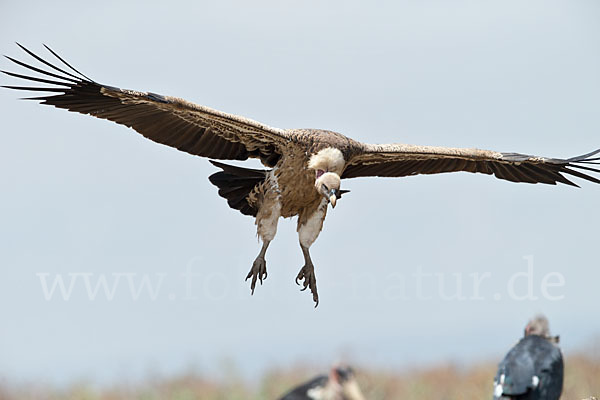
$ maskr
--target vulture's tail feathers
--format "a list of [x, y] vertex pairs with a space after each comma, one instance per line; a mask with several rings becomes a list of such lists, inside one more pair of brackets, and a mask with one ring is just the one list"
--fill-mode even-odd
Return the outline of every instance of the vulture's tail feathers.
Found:
[[248, 201], [248, 196], [255, 187], [266, 179], [267, 174], [270, 170], [258, 170], [238, 167], [210, 160], [211, 163], [223, 171], [212, 174], [209, 179], [212, 184], [218, 187], [218, 194], [227, 200], [229, 206], [234, 209], [239, 210], [242, 214], [256, 217], [258, 209], [252, 206]]

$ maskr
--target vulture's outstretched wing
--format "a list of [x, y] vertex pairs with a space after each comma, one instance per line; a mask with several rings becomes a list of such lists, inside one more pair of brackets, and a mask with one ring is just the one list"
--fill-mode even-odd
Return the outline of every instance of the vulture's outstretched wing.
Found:
[[244, 160], [248, 158], [260, 158], [263, 163], [272, 167], [281, 155], [281, 148], [290, 138], [284, 130], [276, 129], [242, 117], [225, 113], [206, 107], [190, 103], [182, 99], [143, 92], [121, 89], [97, 83], [80, 73], [49, 48], [45, 46], [68, 70], [56, 66], [41, 58], [17, 43], [28, 54], [56, 72], [35, 67], [7, 56], [8, 59], [23, 67], [56, 79], [43, 78], [1, 71], [6, 74], [14, 77], [46, 84], [40, 87], [2, 86], [11, 89], [57, 93], [45, 96], [28, 98], [41, 101], [41, 103], [113, 121], [130, 127], [153, 141], [173, 147], [191, 154], [218, 159]]
[[476, 173], [493, 174], [498, 178], [515, 182], [554, 184], [561, 183], [578, 186], [564, 176], [569, 175], [600, 184], [600, 179], [582, 172], [589, 171], [600, 174], [600, 169], [588, 165], [599, 164], [600, 157], [591, 158], [600, 152], [600, 149], [585, 155], [568, 159], [557, 159], [526, 155], [515, 153], [503, 153], [485, 150], [406, 145], [402, 144], [388, 144], [382, 145], [362, 144], [362, 150], [348, 160], [341, 178], [348, 178], [374, 176], [383, 177], [398, 177], [422, 174], [433, 174], [449, 172], [464, 171]]

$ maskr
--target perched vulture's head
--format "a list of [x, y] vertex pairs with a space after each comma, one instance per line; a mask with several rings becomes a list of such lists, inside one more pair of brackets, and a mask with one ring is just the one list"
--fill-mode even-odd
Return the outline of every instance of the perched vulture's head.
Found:
[[353, 370], [349, 367], [335, 367], [331, 369], [329, 376], [329, 384], [337, 389], [335, 399], [341, 398], [345, 400], [363, 400], [365, 399], [355, 378]]
[[549, 332], [549, 324], [547, 318], [543, 315], [537, 315], [529, 321], [525, 329], [525, 336], [534, 335], [545, 337], [549, 337], [550, 333]]
[[340, 190], [341, 179], [337, 174], [330, 172], [326, 172], [321, 174], [317, 178], [315, 184], [317, 191], [331, 203], [332, 207], [335, 207], [337, 199], [341, 198], [342, 194], [349, 191]]

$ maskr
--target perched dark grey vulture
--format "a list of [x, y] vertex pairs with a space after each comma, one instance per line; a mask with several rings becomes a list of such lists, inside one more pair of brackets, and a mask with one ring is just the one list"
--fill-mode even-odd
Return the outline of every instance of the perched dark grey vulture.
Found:
[[331, 131], [308, 129], [278, 129], [238, 116], [225, 113], [176, 98], [150, 93], [122, 89], [98, 83], [81, 74], [50, 49], [46, 47], [64, 66], [58, 67], [19, 45], [23, 50], [42, 64], [39, 68], [7, 56], [11, 61], [44, 77], [37, 77], [2, 71], [10, 76], [41, 83], [37, 87], [3, 86], [12, 89], [51, 93], [29, 98], [53, 106], [113, 121], [132, 128], [153, 141], [170, 146], [191, 154], [216, 159], [243, 160], [256, 157], [269, 169], [259, 170], [236, 167], [212, 161], [221, 170], [209, 178], [231, 207], [256, 218], [257, 232], [264, 244], [245, 279], [251, 279], [252, 293], [258, 279], [261, 283], [267, 276], [265, 256], [269, 244], [275, 236], [279, 217], [298, 217], [297, 229], [305, 263], [295, 279], [303, 281], [303, 290], [310, 287], [316, 307], [318, 300], [316, 280], [309, 249], [320, 233], [329, 203], [333, 207], [345, 191], [340, 189], [340, 179], [371, 176], [393, 177], [461, 171], [494, 175], [498, 178], [516, 182], [577, 185], [566, 178], [572, 176], [600, 184], [599, 179], [584, 172], [600, 173], [600, 169], [589, 167], [598, 163], [599, 157], [593, 158], [600, 150], [579, 157], [560, 159], [474, 149], [432, 147], [401, 144], [365, 144]]
[[353, 370], [348, 367], [336, 367], [331, 369], [329, 376], [325, 375], [320, 375], [305, 383], [293, 389], [278, 400], [364, 400], [364, 397], [355, 379]]
[[558, 346], [559, 336], [552, 337], [549, 333], [549, 325], [547, 319], [541, 315], [537, 315], [526, 326], [524, 336], [507, 354], [499, 366], [494, 383], [494, 399], [545, 400], [559, 400], [562, 391], [564, 366], [562, 355]]

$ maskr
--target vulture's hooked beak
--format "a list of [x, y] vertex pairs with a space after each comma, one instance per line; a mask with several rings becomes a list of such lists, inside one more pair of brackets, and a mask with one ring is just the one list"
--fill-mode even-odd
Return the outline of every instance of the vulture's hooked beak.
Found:
[[[329, 198], [329, 200], [331, 204], [332, 208], [335, 208], [336, 203], [337, 199], [336, 195], [335, 194], [331, 194]], [[334, 191], [333, 189], [332, 192]]]
[[336, 208], [335, 207], [337, 200], [341, 198], [343, 194], [350, 192], [350, 190], [332, 189], [329, 193], [329, 200], [332, 206], [332, 208]]

